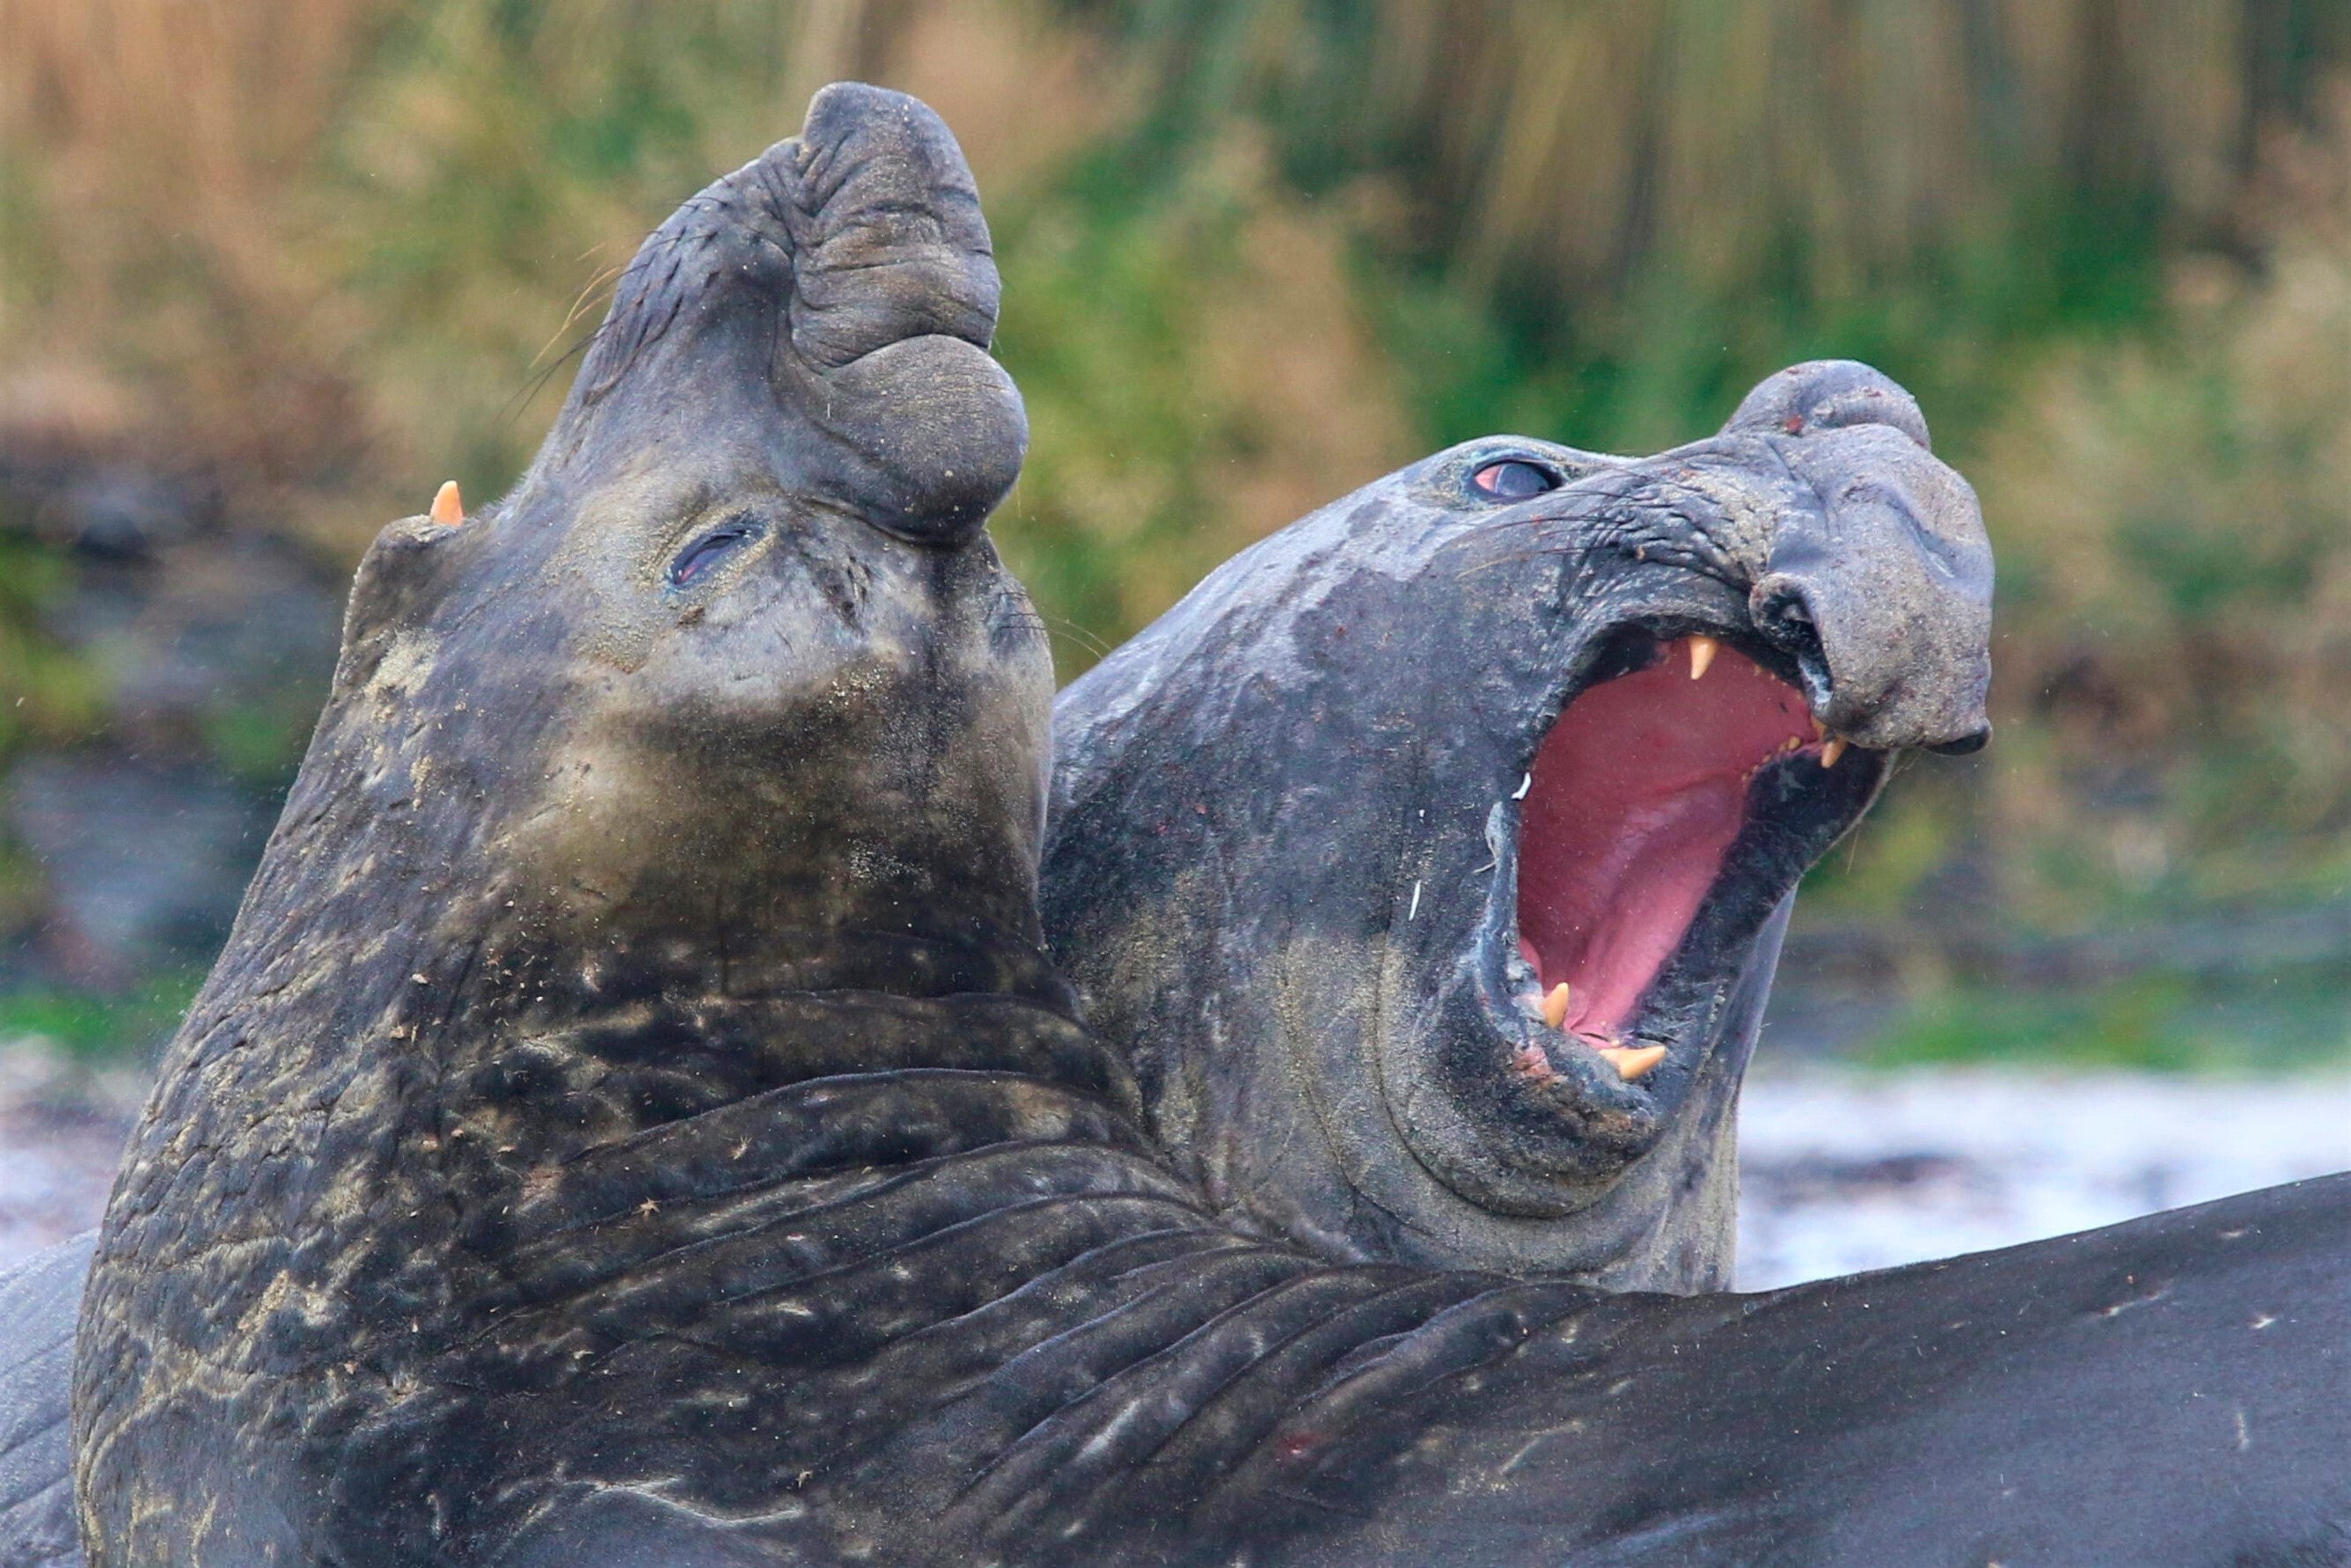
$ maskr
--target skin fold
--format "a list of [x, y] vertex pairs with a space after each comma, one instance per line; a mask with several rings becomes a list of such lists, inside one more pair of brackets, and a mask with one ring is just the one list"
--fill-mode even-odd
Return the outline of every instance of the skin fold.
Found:
[[[537, 466], [508, 500], [464, 524], [395, 523], [361, 568], [329, 706], [223, 958], [168, 1054], [98, 1241], [75, 1352], [73, 1442], [83, 1538], [93, 1564], [262, 1563], [701, 1565], [835, 1562], [1684, 1563], [1954, 1561], [2290, 1563], [2338, 1540], [2344, 1418], [2322, 1373], [2346, 1337], [2346, 1183], [2304, 1184], [2036, 1247], [1765, 1295], [1679, 1297], [1392, 1261], [1343, 1263], [1228, 1218], [1146, 1132], [1136, 1082], [1046, 958], [1036, 894], [1052, 692], [1040, 628], [978, 527], [1019, 465], [1018, 397], [985, 353], [996, 285], [968, 177], [944, 126], [897, 94], [831, 88], [800, 135], [691, 201], [642, 251]], [[1553, 1142], [1533, 1167], [1605, 1168]], [[1640, 1120], [1587, 1093], [1594, 1125]]]

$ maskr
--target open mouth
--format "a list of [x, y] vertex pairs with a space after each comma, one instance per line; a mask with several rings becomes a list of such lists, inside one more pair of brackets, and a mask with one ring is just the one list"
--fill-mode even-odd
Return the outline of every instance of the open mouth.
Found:
[[[1646, 1080], [1698, 1034], [1733, 980], [1757, 929], [1816, 857], [1862, 813], [1882, 779], [1886, 758], [1824, 734], [1779, 656], [1704, 633], [1663, 638], [1635, 630], [1619, 637], [1539, 742], [1498, 856], [1515, 848], [1515, 943], [1504, 946], [1503, 983], [1520, 1027], [1512, 1066], [1538, 1084], [1563, 1075], [1593, 1082], [1569, 1058], [1587, 1052], [1627, 1087]], [[1489, 938], [1499, 936], [1500, 908], [1489, 912]]]

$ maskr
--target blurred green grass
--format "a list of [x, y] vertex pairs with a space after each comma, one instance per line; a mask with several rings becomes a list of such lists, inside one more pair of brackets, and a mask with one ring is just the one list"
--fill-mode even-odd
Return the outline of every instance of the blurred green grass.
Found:
[[[2351, 906], [2351, 12], [2326, 0], [2053, 0], [2031, 6], [1929, 0], [1678, 0], [1613, 5], [1467, 0], [1301, 6], [1288, 0], [322, 0], [297, 8], [181, 7], [158, 0], [0, 0], [0, 466], [142, 463], [216, 494], [230, 528], [281, 535], [345, 567], [385, 517], [420, 509], [442, 476], [492, 496], [527, 463], [618, 266], [679, 197], [795, 127], [809, 89], [836, 76], [877, 79], [923, 94], [957, 128], [987, 196], [1007, 292], [998, 349], [1029, 402], [1035, 450], [994, 528], [1050, 620], [1064, 674], [1075, 674], [1241, 545], [1435, 444], [1506, 428], [1606, 449], [1650, 449], [1710, 432], [1756, 378], [1802, 357], [1868, 358], [1920, 394], [1942, 451], [1979, 486], [2001, 561], [1995, 747], [1978, 760], [1915, 767], [1807, 893], [1803, 929], [1869, 931], [1892, 1006], [1880, 1055], [2034, 1053], [2197, 1065], [2273, 1033], [2351, 1053], [2351, 1004], [2251, 950], [2225, 986], [2166, 971], [2032, 996], [1980, 975], [1970, 951], [2249, 908]], [[116, 679], [48, 630], [78, 570], [68, 548], [15, 519], [0, 483], [0, 759], [112, 736]], [[250, 702], [209, 714], [184, 745], [256, 789], [284, 779], [307, 723]], [[0, 922], [21, 935], [40, 919], [40, 869], [0, 843]]]
[[2158, 971], [2088, 987], [2040, 992], [1967, 983], [1939, 990], [1905, 1007], [1855, 1055], [1866, 1065], [1886, 1068], [1979, 1061], [2038, 1071], [2056, 1066], [2266, 1077], [2340, 1067], [2344, 1061], [2344, 976], [2336, 971], [2265, 976], [2258, 984], [2204, 988], [2184, 975]]
[[200, 971], [176, 969], [150, 977], [129, 994], [98, 994], [87, 990], [33, 986], [0, 992], [0, 1042], [39, 1040], [73, 1061], [99, 1065], [158, 1044], [171, 1034], [193, 998], [204, 975]]

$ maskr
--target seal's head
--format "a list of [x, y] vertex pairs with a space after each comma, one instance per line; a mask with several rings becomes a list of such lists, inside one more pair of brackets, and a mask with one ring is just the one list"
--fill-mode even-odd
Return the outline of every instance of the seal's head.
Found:
[[1984, 742], [1991, 563], [1976, 502], [1963, 479], [1933, 457], [1914, 401], [1866, 366], [1832, 361], [1792, 368], [1761, 385], [1717, 436], [1647, 459], [1610, 458], [1516, 437], [1473, 441], [1375, 483], [1247, 552], [1064, 695], [1045, 889], [1048, 932], [1106, 1034], [1133, 1052], [1161, 1134], [1223, 1205], [1332, 1253], [1479, 1266], [1573, 1270], [1614, 1284], [1692, 1288], [1726, 1282], [1735, 1180], [1731, 1113], [1795, 883], [1861, 814], [1903, 748], [1970, 751]]
[[[818, 96], [803, 133], [698, 194], [648, 240], [629, 269], [541, 458], [510, 498], [455, 528], [421, 517], [389, 528], [361, 567], [334, 698], [305, 789], [325, 811], [441, 820], [426, 841], [460, 841], [486, 877], [456, 896], [514, 946], [582, 955], [589, 970], [709, 963], [784, 962], [790, 984], [931, 988], [924, 973], [1035, 940], [1028, 904], [1041, 801], [1050, 675], [1034, 615], [980, 528], [1018, 471], [1027, 432], [1017, 391], [987, 352], [998, 287], [975, 191], [945, 125], [912, 99], [848, 85]], [[338, 853], [367, 855], [366, 833], [335, 832]]]

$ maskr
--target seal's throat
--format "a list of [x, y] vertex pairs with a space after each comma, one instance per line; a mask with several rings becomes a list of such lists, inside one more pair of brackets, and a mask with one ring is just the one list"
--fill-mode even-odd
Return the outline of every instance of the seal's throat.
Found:
[[1619, 1044], [1646, 992], [1683, 941], [1749, 818], [1751, 785], [1760, 770], [1797, 752], [1827, 755], [1802, 692], [1734, 648], [1693, 637], [1671, 644], [1649, 666], [1588, 687], [1566, 707], [1536, 753], [1523, 809], [1518, 879], [1520, 946], [1547, 999], [1567, 985], [1563, 1030], [1598, 1048]]

